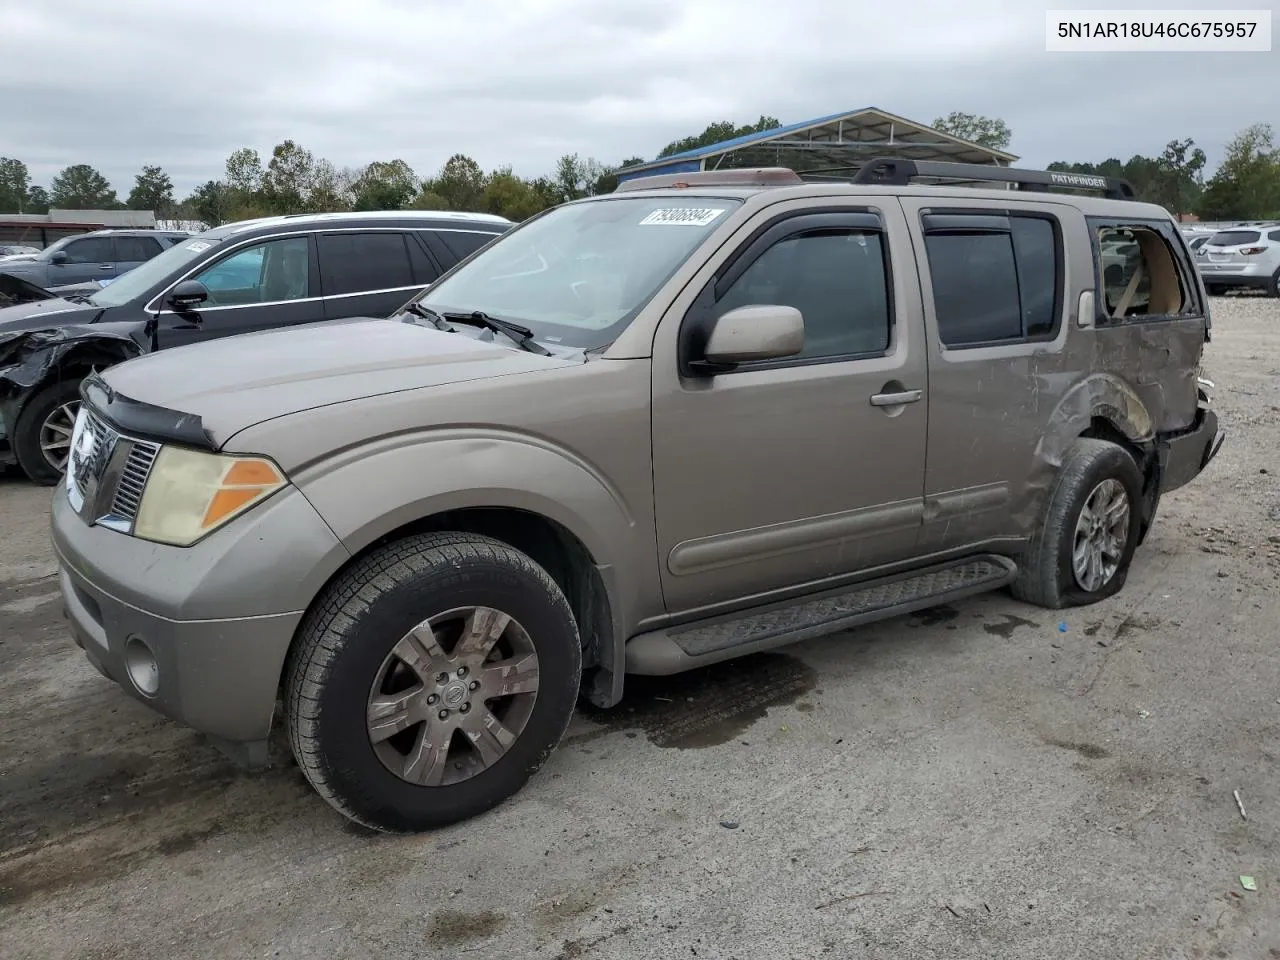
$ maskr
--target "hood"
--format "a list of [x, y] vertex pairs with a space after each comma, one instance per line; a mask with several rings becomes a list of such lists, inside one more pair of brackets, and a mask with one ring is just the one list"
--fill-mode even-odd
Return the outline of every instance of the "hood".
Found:
[[[70, 324], [91, 323], [104, 309], [94, 305], [69, 301], [58, 297], [0, 307], [0, 335], [44, 328], [59, 327]], [[4, 297], [0, 297], [0, 303], [6, 302]]]
[[340, 321], [240, 335], [152, 353], [103, 372], [102, 378], [111, 390], [132, 401], [198, 417], [207, 436], [216, 447], [247, 426], [303, 410], [407, 390], [579, 365], [581, 361], [534, 354], [462, 333], [450, 333], [399, 321], [373, 318]]

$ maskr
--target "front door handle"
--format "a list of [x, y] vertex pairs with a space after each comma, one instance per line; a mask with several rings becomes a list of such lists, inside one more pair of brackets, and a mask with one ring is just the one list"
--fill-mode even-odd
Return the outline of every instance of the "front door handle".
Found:
[[870, 401], [871, 405], [878, 407], [895, 406], [919, 401], [923, 395], [923, 391], [919, 389], [897, 392], [876, 394], [871, 396]]

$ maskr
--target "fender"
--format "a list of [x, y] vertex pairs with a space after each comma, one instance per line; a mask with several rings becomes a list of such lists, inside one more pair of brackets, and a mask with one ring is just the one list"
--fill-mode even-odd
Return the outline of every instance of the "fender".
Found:
[[1136, 392], [1122, 380], [1110, 374], [1096, 373], [1087, 377], [1073, 387], [1063, 396], [1050, 416], [1036, 451], [1037, 459], [1055, 468], [1060, 466], [1067, 450], [1091, 425], [1095, 417], [1106, 420], [1127, 439], [1140, 447], [1154, 441], [1154, 423], [1150, 412]]
[[[440, 513], [467, 508], [505, 508], [524, 511], [556, 522], [575, 536], [591, 555], [606, 593], [613, 627], [612, 664], [620, 665], [638, 591], [656, 580], [656, 563], [651, 524], [639, 521], [626, 496], [583, 457], [540, 437], [496, 428], [454, 428], [380, 438], [298, 470], [292, 479], [353, 556], [400, 528]], [[614, 669], [612, 681], [621, 695], [621, 669]], [[647, 558], [651, 570], [640, 569]]]
[[1043, 521], [1045, 506], [1068, 450], [1077, 439], [1094, 425], [1095, 418], [1102, 418], [1135, 446], [1149, 448], [1154, 440], [1152, 417], [1138, 394], [1122, 380], [1110, 374], [1096, 373], [1081, 380], [1063, 395], [1048, 418], [1034, 453], [1033, 462], [1028, 464], [1025, 494], [1013, 505], [1012, 516], [1016, 527], [1022, 535], [1029, 536]]

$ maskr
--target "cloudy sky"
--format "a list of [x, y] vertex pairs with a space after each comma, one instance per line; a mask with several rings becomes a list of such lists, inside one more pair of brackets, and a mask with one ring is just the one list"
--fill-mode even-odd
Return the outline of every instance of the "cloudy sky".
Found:
[[[215, 4], [167, 0], [0, 0], [0, 155], [23, 159], [40, 185], [68, 163], [87, 162], [102, 170], [124, 197], [142, 163], [160, 164], [172, 175], [181, 197], [197, 182], [220, 176], [226, 155], [246, 144], [266, 155], [274, 144], [289, 137], [340, 167], [399, 157], [427, 176], [455, 151], [472, 155], [486, 168], [508, 163], [526, 177], [549, 171], [558, 155], [574, 152], [610, 163], [634, 155], [651, 157], [666, 143], [722, 118], [748, 123], [765, 113], [789, 122], [870, 105], [925, 123], [954, 109], [1003, 118], [1013, 130], [1012, 150], [1029, 164], [1158, 153], [1169, 139], [1192, 136], [1216, 165], [1230, 136], [1253, 121], [1280, 123], [1280, 47], [1271, 53], [1108, 54], [1046, 53], [1044, 10], [1107, 4], [1013, 0], [896, 0], [448, 0], [220, 0]], [[1192, 9], [1212, 4], [1167, 0], [1147, 7]], [[1274, 7], [1275, 0], [1240, 0], [1234, 7]]]

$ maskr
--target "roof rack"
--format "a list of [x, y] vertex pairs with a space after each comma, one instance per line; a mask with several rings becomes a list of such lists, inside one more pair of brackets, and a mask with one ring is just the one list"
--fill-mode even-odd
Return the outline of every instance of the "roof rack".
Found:
[[662, 174], [634, 178], [624, 181], [617, 186], [616, 192], [671, 188], [723, 186], [741, 187], [746, 186], [779, 186], [800, 184], [805, 182], [796, 172], [788, 168], [777, 167], [773, 168], [754, 168]]
[[1049, 192], [1054, 188], [1101, 191], [1110, 199], [1130, 200], [1136, 198], [1136, 193], [1128, 180], [1093, 175], [938, 161], [922, 161], [894, 158], [875, 158], [867, 161], [852, 179], [852, 183], [897, 186], [907, 186], [912, 179], [921, 177], [958, 180], [1013, 183], [1021, 191]]

